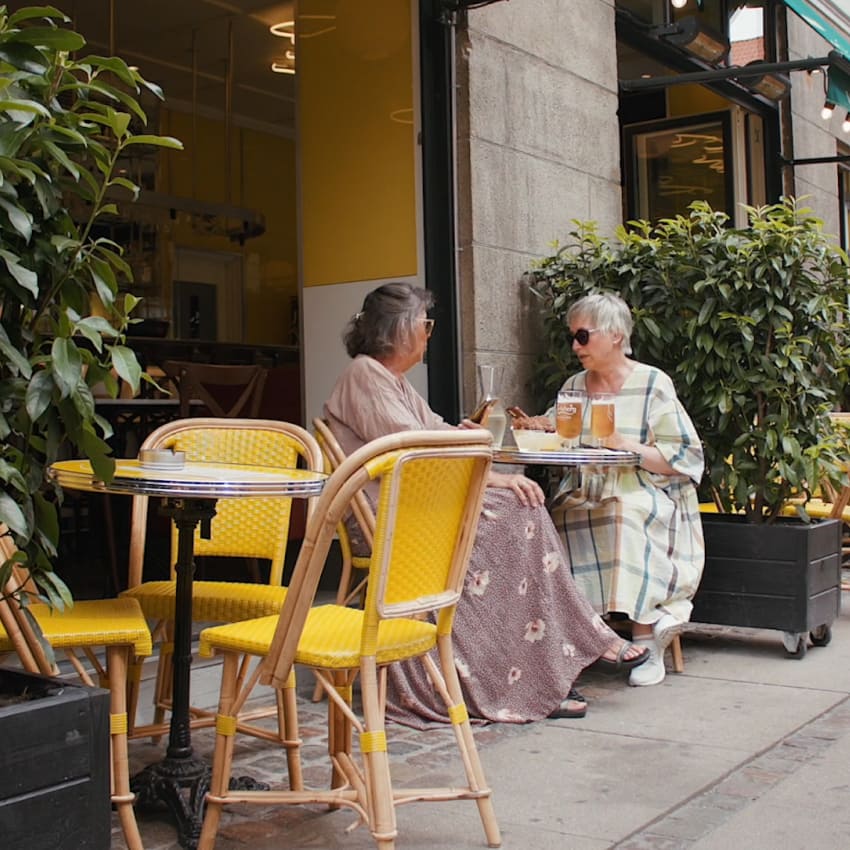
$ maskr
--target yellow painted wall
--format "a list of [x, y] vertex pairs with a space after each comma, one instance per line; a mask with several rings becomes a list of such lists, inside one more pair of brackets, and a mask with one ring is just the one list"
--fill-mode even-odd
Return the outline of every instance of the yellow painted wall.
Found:
[[676, 117], [728, 110], [731, 104], [728, 100], [700, 85], [671, 86], [667, 91], [668, 103], [668, 112], [670, 117]]
[[223, 236], [212, 235], [191, 224], [186, 216], [180, 216], [171, 229], [175, 246], [200, 250], [229, 252], [243, 255], [258, 272], [257, 276], [246, 275], [245, 302], [246, 343], [289, 344], [290, 302], [297, 294], [297, 250], [295, 145], [293, 140], [239, 127], [232, 127], [230, 198], [225, 187], [225, 142], [223, 122], [197, 117], [197, 143], [193, 144], [192, 116], [169, 111], [162, 116], [161, 132], [182, 139], [185, 151], [163, 154], [158, 190], [164, 193], [262, 211], [267, 229], [263, 235], [247, 240], [244, 246]]
[[298, 6], [296, 52], [299, 92], [299, 143], [301, 174], [302, 255], [304, 287], [413, 275], [417, 273], [415, 167], [410, 0], [339, 0], [332, 23], [317, 17], [327, 13], [327, 3], [320, 0], [300, 0]]

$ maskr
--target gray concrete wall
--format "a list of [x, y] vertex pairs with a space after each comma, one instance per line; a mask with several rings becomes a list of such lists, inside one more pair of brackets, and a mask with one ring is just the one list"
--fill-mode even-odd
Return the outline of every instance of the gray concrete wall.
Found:
[[521, 0], [470, 11], [457, 32], [458, 109], [458, 221], [462, 343], [464, 359], [464, 409], [471, 409], [476, 396], [475, 364], [488, 363], [502, 368], [502, 396], [510, 403], [531, 405], [528, 383], [540, 339], [536, 305], [527, 294], [521, 278], [534, 260], [550, 252], [552, 241], [567, 234], [572, 219], [595, 219], [605, 234], [621, 222], [621, 204], [614, 8], [612, 0]]
[[[830, 121], [824, 121], [820, 115], [825, 101], [824, 74], [808, 74], [804, 72], [793, 72], [790, 98], [793, 150], [785, 152], [786, 157], [795, 159], [836, 156], [838, 138], [850, 139], [841, 129], [845, 111], [837, 107]], [[794, 168], [792, 193], [824, 221], [824, 231], [838, 238], [840, 227], [837, 166], [833, 163], [828, 164], [799, 165]], [[826, 56], [832, 47], [809, 26], [789, 10], [788, 18], [789, 59]]]

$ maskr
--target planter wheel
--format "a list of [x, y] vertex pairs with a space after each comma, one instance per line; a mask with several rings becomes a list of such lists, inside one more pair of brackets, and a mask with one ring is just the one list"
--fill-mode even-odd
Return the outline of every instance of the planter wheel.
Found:
[[810, 636], [813, 646], [826, 646], [830, 643], [832, 636], [831, 626], [825, 624], [817, 627], [810, 632]]
[[786, 632], [783, 632], [782, 638], [785, 649], [788, 655], [796, 659], [801, 659], [805, 657], [807, 650], [807, 645], [808, 633]]

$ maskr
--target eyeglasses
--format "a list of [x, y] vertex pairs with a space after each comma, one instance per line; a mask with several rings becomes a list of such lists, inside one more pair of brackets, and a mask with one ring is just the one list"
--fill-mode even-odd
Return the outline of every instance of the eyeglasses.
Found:
[[591, 329], [581, 328], [573, 333], [571, 331], [569, 334], [570, 345], [574, 341], [578, 342], [579, 345], [584, 346], [588, 344], [591, 335], [601, 329]]
[[433, 332], [435, 324], [435, 318], [424, 318], [422, 320], [424, 325], [426, 337], [430, 338]]

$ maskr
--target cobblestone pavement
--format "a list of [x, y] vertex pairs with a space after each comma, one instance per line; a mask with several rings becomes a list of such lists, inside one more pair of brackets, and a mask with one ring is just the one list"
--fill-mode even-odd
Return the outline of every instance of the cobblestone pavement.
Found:
[[[417, 776], [437, 773], [447, 764], [456, 763], [458, 757], [453, 735], [449, 728], [435, 728], [425, 733], [396, 724], [388, 724], [394, 780], [415, 782]], [[305, 786], [322, 788], [328, 787], [331, 776], [327, 751], [326, 705], [312, 702], [312, 677], [308, 671], [301, 671], [298, 680], [298, 708], [302, 742], [301, 754]], [[264, 832], [263, 824], [273, 815], [275, 830], [285, 822], [287, 829], [316, 817], [323, 807], [287, 807], [274, 809], [253, 806], [225, 813], [216, 848], [244, 847], [258, 831]], [[287, 787], [286, 754], [269, 743], [244, 736], [237, 736], [233, 775], [239, 777], [245, 775], [274, 787]], [[180, 850], [170, 816], [164, 809], [138, 811], [137, 816], [145, 850]], [[141, 740], [131, 741], [131, 776], [162, 757], [165, 741], [155, 744]], [[513, 735], [521, 734], [525, 727], [507, 724], [491, 724], [475, 728], [475, 738], [480, 749]], [[191, 734], [194, 752], [211, 762], [214, 734], [213, 729], [198, 729]], [[115, 816], [113, 816], [113, 850], [126, 850], [126, 844]], [[218, 680], [217, 664], [207, 664], [199, 674], [215, 685]], [[257, 725], [273, 729], [277, 723], [273, 717], [258, 721]], [[270, 704], [266, 694], [248, 705]], [[149, 698], [149, 684], [141, 699]], [[193, 676], [198, 677], [198, 670], [193, 667]], [[362, 828], [358, 831], [368, 836], [368, 832]], [[353, 821], [354, 815], [344, 815]]]
[[[846, 765], [850, 760], [850, 611], [834, 622], [831, 646], [812, 648], [803, 661], [787, 658], [779, 633], [712, 626], [696, 626], [685, 638], [685, 671], [652, 688], [627, 688], [623, 678], [584, 673], [580, 684], [591, 705], [588, 717], [580, 721], [551, 721], [521, 726], [502, 724], [475, 727], [475, 735], [495, 797], [505, 850], [727, 850], [745, 846], [750, 850], [843, 850], [850, 827]], [[364, 850], [375, 846], [367, 829], [346, 832], [354, 817], [348, 809], [329, 814], [323, 807], [231, 808], [223, 817], [215, 850]], [[463, 803], [449, 806], [410, 806], [399, 817], [398, 849], [455, 850], [485, 846], [474, 806]], [[438, 728], [425, 733], [392, 724], [388, 730], [396, 785], [451, 782], [458, 773], [451, 730]], [[305, 783], [327, 788], [330, 775], [326, 750], [325, 705], [311, 703], [312, 677], [305, 672], [299, 676], [299, 703]], [[238, 735], [234, 775], [248, 775], [274, 786], [286, 784], [286, 756], [264, 743]], [[179, 850], [175, 830], [166, 812], [140, 811], [139, 822], [146, 850]], [[200, 665], [193, 672], [193, 696], [200, 705], [214, 704], [218, 681], [218, 667]], [[131, 750], [133, 772], [160, 758], [165, 745], [134, 741]], [[192, 737], [197, 754], [210, 758], [213, 731], [199, 730]], [[114, 819], [113, 849], [126, 850]]]

